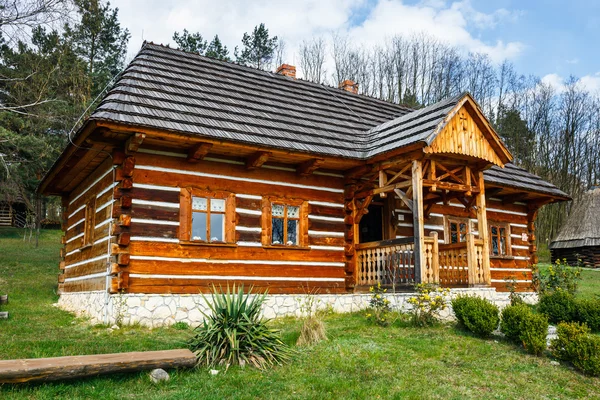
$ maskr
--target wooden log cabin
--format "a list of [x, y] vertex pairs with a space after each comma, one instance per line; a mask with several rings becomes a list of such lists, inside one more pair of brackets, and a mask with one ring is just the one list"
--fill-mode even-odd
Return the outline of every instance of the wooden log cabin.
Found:
[[413, 287], [416, 282], [435, 282], [448, 287], [490, 286], [506, 292], [508, 278], [521, 291], [531, 291], [531, 265], [537, 262], [534, 224], [537, 211], [545, 204], [570, 198], [551, 184], [510, 163], [513, 158], [472, 97], [465, 93], [417, 110], [357, 94], [357, 85], [349, 80], [334, 88], [295, 79], [295, 68], [284, 64], [274, 74], [153, 44], [147, 42], [82, 126], [38, 188], [42, 194], [62, 196], [64, 211], [64, 231], [58, 290], [63, 294], [87, 292], [165, 294], [191, 294], [236, 282], [278, 294], [314, 292], [336, 294], [360, 292], [379, 282], [396, 290]]
[[593, 186], [590, 190], [583, 194], [579, 200], [574, 204], [567, 220], [556, 237], [549, 245], [551, 253], [552, 262], [561, 261], [566, 260], [569, 265], [580, 266], [592, 268], [600, 268], [600, 186]]

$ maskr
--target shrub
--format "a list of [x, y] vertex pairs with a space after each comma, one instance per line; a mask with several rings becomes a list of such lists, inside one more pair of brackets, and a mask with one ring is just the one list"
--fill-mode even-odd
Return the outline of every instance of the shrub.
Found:
[[367, 312], [366, 317], [370, 320], [381, 326], [387, 326], [391, 323], [390, 318], [391, 309], [390, 305], [389, 300], [385, 298], [385, 294], [387, 290], [382, 288], [379, 282], [376, 287], [370, 287], [371, 296], [369, 303], [369, 309]]
[[538, 293], [542, 295], [548, 293], [561, 290], [574, 294], [577, 290], [578, 284], [581, 279], [581, 268], [570, 267], [566, 260], [556, 260], [556, 262], [548, 267], [547, 271], [543, 272], [536, 266], [534, 266], [532, 277], [534, 287], [537, 289]]
[[547, 316], [552, 323], [567, 322], [577, 321], [577, 302], [573, 294], [562, 290], [558, 290], [553, 292], [542, 295], [539, 302], [539, 312]]
[[260, 317], [261, 306], [265, 300], [266, 293], [258, 295], [244, 294], [243, 286], [236, 292], [235, 284], [232, 291], [228, 287], [226, 293], [219, 293], [213, 285], [212, 301], [207, 301], [210, 313], [203, 313], [205, 318], [203, 324], [197, 327], [189, 344], [192, 351], [196, 354], [199, 364], [208, 366], [225, 365], [251, 365], [261, 369], [290, 360], [293, 354], [293, 350], [281, 340], [279, 331], [268, 327], [268, 321]]
[[539, 355], [545, 350], [547, 346], [548, 320], [546, 316], [530, 312], [528, 316], [522, 321], [521, 326], [520, 339], [527, 352], [532, 354]]
[[484, 337], [488, 336], [498, 327], [499, 319], [499, 308], [486, 299], [478, 297], [463, 296], [459, 296], [452, 300], [452, 306], [456, 317], [459, 323], [467, 329], [477, 335]]
[[512, 306], [507, 306], [502, 312], [500, 326], [501, 330], [509, 340], [520, 344], [521, 327], [523, 319], [524, 320], [532, 313], [530, 308], [524, 304], [519, 304]]
[[516, 343], [522, 344], [528, 352], [538, 355], [542, 353], [546, 347], [546, 340], [548, 328], [548, 320], [546, 316], [533, 313], [531, 309], [525, 304], [518, 304], [516, 305], [507, 307], [502, 311], [501, 331], [505, 334], [507, 338]]
[[574, 367], [587, 375], [594, 376], [600, 376], [600, 337], [593, 335], [586, 334], [577, 337], [570, 342], [567, 346], [567, 353]]
[[557, 338], [551, 341], [551, 349], [553, 356], [561, 360], [570, 361], [570, 356], [567, 350], [569, 344], [578, 337], [587, 335], [590, 331], [588, 327], [584, 324], [580, 324], [575, 322], [563, 322], [558, 324], [557, 329]]
[[586, 299], [582, 300], [577, 300], [577, 321], [584, 323], [593, 331], [600, 331], [600, 299]]
[[443, 289], [431, 284], [421, 283], [415, 286], [417, 293], [417, 295], [408, 299], [408, 303], [414, 305], [410, 312], [411, 316], [411, 322], [416, 326], [426, 326], [431, 325], [437, 322], [439, 317], [439, 312], [447, 308], [447, 303], [445, 298], [449, 293], [449, 289]]

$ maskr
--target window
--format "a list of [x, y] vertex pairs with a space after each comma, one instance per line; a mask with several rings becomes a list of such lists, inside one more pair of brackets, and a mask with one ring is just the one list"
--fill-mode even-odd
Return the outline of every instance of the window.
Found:
[[261, 242], [265, 246], [275, 246], [304, 247], [308, 246], [308, 203], [297, 199], [287, 199], [271, 197], [264, 197], [262, 204], [262, 224], [263, 230]]
[[191, 239], [195, 241], [218, 242], [225, 242], [225, 200], [221, 199], [201, 197], [192, 197], [192, 212]]
[[456, 219], [448, 219], [448, 233], [449, 243], [453, 243], [466, 242], [466, 236], [469, 232], [469, 225], [468, 220]]
[[509, 243], [509, 229], [507, 224], [504, 224], [492, 222], [489, 224], [490, 228], [490, 255], [495, 256], [505, 256], [509, 255], [510, 248]]
[[179, 236], [180, 240], [201, 243], [235, 243], [235, 196], [227, 192], [210, 191], [192, 188], [181, 189], [180, 212], [180, 227]]
[[94, 197], [86, 204], [85, 211], [84, 233], [83, 240], [83, 246], [90, 246], [94, 243], [95, 220], [96, 207], [95, 202], [96, 198]]
[[274, 203], [272, 206], [272, 244], [277, 245], [284, 244], [290, 246], [295, 246], [299, 245], [299, 237], [298, 232], [300, 212], [300, 207]]

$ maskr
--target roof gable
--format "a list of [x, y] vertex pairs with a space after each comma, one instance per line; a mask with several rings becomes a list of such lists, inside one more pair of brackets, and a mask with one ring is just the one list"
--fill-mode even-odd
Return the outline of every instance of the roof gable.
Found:
[[479, 111], [477, 105], [467, 93], [454, 107], [440, 123], [436, 129], [427, 139], [429, 145], [423, 150], [429, 154], [448, 153], [467, 156], [481, 159], [502, 167], [513, 159], [511, 155], [483, 115]]

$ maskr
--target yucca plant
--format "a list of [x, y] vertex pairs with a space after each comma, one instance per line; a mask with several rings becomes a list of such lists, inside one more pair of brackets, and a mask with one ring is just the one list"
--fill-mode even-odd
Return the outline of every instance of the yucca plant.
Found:
[[235, 285], [224, 293], [216, 289], [213, 284], [212, 302], [208, 300], [203, 296], [211, 312], [204, 313], [204, 322], [194, 330], [194, 335], [190, 341], [190, 348], [197, 355], [199, 365], [205, 365], [211, 367], [222, 365], [250, 365], [262, 369], [289, 361], [293, 354], [293, 350], [281, 340], [279, 331], [268, 326], [269, 320], [260, 317], [261, 307], [265, 300], [267, 293], [251, 295], [252, 288], [245, 294], [242, 286], [237, 289]]

